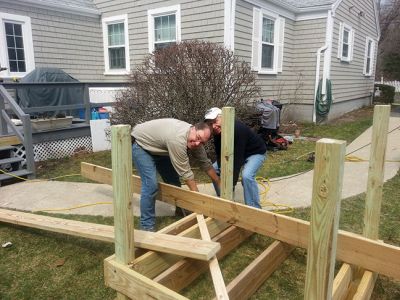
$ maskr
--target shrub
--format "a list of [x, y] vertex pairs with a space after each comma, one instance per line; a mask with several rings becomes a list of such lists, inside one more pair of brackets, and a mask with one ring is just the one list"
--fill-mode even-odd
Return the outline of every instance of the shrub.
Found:
[[395, 95], [395, 87], [389, 85], [381, 84], [375, 84], [375, 91], [376, 91], [378, 87], [380, 91], [380, 96], [375, 96], [374, 98], [374, 102], [387, 103], [393, 103]]
[[203, 119], [205, 111], [212, 107], [234, 106], [238, 117], [243, 116], [250, 109], [247, 104], [252, 100], [259, 97], [260, 88], [256, 85], [255, 76], [248, 63], [242, 61], [230, 51], [218, 44], [201, 41], [187, 41], [159, 50], [147, 56], [144, 60], [131, 74], [128, 88], [117, 98], [114, 112], [111, 120], [113, 124], [128, 124], [133, 125], [149, 120], [159, 118], [176, 118], [192, 124]]

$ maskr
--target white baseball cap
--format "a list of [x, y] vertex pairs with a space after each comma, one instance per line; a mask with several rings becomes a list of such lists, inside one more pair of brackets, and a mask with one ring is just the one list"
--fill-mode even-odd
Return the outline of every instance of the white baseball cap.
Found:
[[206, 120], [213, 120], [217, 118], [218, 116], [222, 114], [222, 110], [221, 109], [217, 107], [214, 107], [206, 111], [204, 118]]

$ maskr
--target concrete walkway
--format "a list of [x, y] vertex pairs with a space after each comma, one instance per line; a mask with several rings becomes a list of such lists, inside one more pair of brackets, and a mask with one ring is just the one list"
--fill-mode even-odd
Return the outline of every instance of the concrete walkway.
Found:
[[[113, 216], [113, 209], [111, 204], [104, 204], [112, 202], [112, 189], [109, 185], [99, 184], [52, 181], [26, 182], [11, 185], [0, 188], [0, 207], [31, 211], [76, 207], [89, 204], [97, 203], [97, 204], [70, 210], [51, 211], [57, 213]], [[366, 162], [345, 162], [342, 199], [365, 192], [368, 174], [368, 164], [370, 149], [371, 134], [372, 130], [369, 128], [347, 147], [346, 154], [350, 154], [366, 160]], [[293, 207], [305, 207], [311, 205], [313, 171], [285, 179], [271, 179], [270, 189], [264, 201], [276, 204], [281, 204]], [[388, 141], [387, 147], [384, 180], [386, 181], [396, 175], [400, 167], [400, 114], [393, 113], [390, 119]], [[157, 200], [156, 211], [157, 216], [174, 215], [175, 207]], [[202, 193], [216, 195], [211, 184], [203, 184], [198, 187]], [[240, 182], [235, 189], [235, 201], [243, 202], [243, 191]], [[139, 214], [139, 194], [133, 194], [135, 216]], [[272, 206], [265, 206], [264, 209], [270, 209]], [[260, 191], [264, 190], [260, 186]]]

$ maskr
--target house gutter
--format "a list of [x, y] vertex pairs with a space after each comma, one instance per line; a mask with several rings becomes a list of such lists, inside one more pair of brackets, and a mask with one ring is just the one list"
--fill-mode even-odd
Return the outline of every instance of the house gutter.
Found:
[[331, 58], [332, 49], [333, 27], [333, 15], [332, 10], [329, 10], [327, 15], [326, 32], [326, 37], [325, 44], [317, 50], [316, 56], [317, 56], [316, 66], [315, 83], [313, 105], [313, 110], [312, 121], [315, 125], [316, 121], [316, 104], [317, 92], [319, 81], [320, 74], [321, 54], [324, 53], [323, 75], [322, 78], [322, 95], [326, 98], [326, 80], [330, 78]]

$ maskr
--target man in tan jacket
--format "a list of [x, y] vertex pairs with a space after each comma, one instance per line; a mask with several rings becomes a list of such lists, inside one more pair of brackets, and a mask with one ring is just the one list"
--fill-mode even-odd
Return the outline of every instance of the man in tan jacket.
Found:
[[155, 231], [155, 198], [158, 192], [157, 173], [158, 171], [164, 182], [181, 187], [180, 177], [184, 180], [191, 191], [198, 191], [193, 172], [189, 163], [188, 150], [191, 154], [200, 164], [200, 168], [207, 173], [212, 180], [214, 184], [220, 185], [219, 178], [206, 154], [203, 144], [207, 142], [210, 138], [211, 134], [209, 126], [204, 123], [199, 123], [194, 126], [183, 121], [175, 119], [157, 119], [136, 125], [132, 131], [132, 135], [135, 140], [132, 146], [133, 161], [138, 171], [142, 181], [140, 204], [141, 215], [140, 220], [140, 226], [142, 230]]

